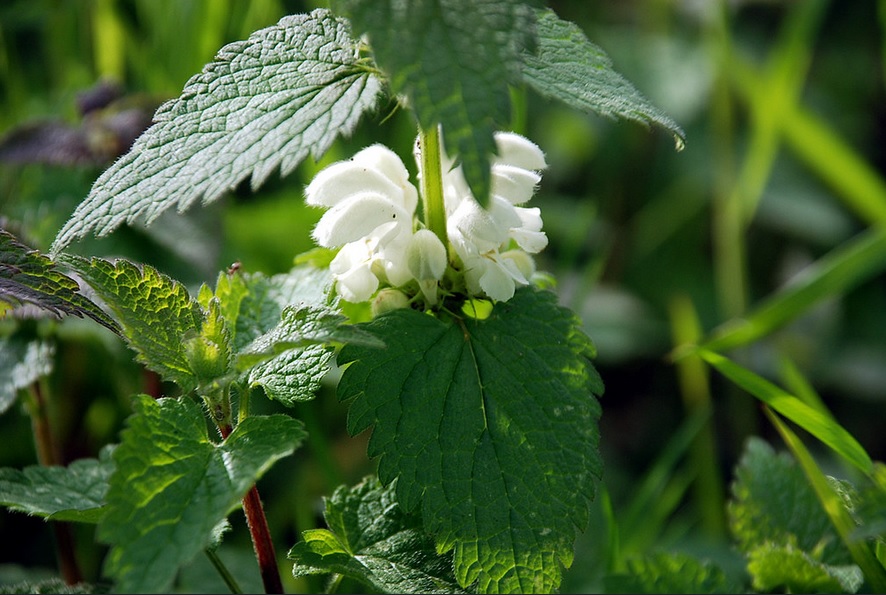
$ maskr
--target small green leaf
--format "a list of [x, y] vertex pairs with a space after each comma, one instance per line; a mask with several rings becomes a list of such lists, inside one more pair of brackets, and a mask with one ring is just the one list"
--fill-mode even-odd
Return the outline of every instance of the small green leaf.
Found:
[[261, 386], [269, 398], [290, 406], [297, 402], [310, 400], [314, 398], [329, 370], [329, 363], [333, 355], [333, 350], [323, 345], [310, 345], [303, 348], [291, 349], [269, 359], [256, 364], [248, 371], [248, 381], [250, 386]]
[[817, 560], [823, 564], [838, 566], [849, 564], [851, 559], [808, 483], [802, 471], [788, 454], [778, 454], [761, 439], [753, 437], [747, 441], [744, 453], [735, 471], [735, 480], [732, 486], [732, 499], [728, 505], [730, 527], [740, 550], [746, 554], [766, 543], [782, 546], [790, 545], [808, 553], [815, 552]]
[[6, 305], [32, 304], [59, 317], [65, 314], [79, 317], [88, 316], [97, 322], [113, 331], [118, 332], [116, 324], [95, 304], [80, 293], [77, 281], [59, 272], [55, 264], [52, 260], [18, 241], [12, 234], [0, 229], [0, 316]]
[[187, 340], [199, 336], [203, 323], [203, 314], [199, 305], [192, 299], [183, 285], [147, 265], [138, 265], [122, 259], [114, 263], [96, 258], [89, 260], [67, 255], [64, 260], [84, 278], [114, 313], [121, 326], [123, 335], [132, 349], [137, 352], [137, 359], [166, 379], [176, 382], [185, 392], [195, 389], [199, 381], [188, 359]]
[[518, 78], [524, 49], [534, 44], [535, 32], [534, 11], [521, 0], [425, 0], [421, 2], [403, 2], [399, 0], [338, 0], [333, 6], [351, 19], [356, 33], [368, 33], [370, 45], [378, 65], [387, 74], [394, 93], [405, 95], [422, 128], [426, 130], [441, 124], [447, 149], [459, 157], [466, 180], [481, 205], [488, 205], [490, 184], [490, 157], [495, 151], [493, 133], [510, 120], [509, 83]]
[[40, 378], [48, 375], [52, 371], [55, 350], [52, 344], [39, 340], [26, 341], [12, 337], [2, 337], [0, 341], [0, 413], [5, 412], [15, 401], [18, 391], [29, 386]]
[[345, 345], [338, 364], [347, 365], [338, 388], [341, 400], [352, 401], [347, 427], [353, 435], [374, 425], [369, 445], [369, 456], [379, 456], [379, 478], [386, 484], [397, 478], [398, 501], [409, 512], [421, 505], [425, 529], [435, 535], [441, 552], [454, 547], [455, 574], [462, 588], [477, 581], [480, 592], [549, 592], [559, 585], [563, 565], [571, 565], [575, 528], [587, 523], [589, 501], [594, 497], [594, 477], [600, 476], [602, 464], [598, 451], [600, 406], [595, 398], [604, 388], [588, 357], [593, 348], [574, 314], [558, 306], [555, 294], [524, 287], [508, 302], [498, 303], [487, 319], [440, 319], [411, 310], [394, 310], [362, 326], [386, 343], [384, 349]]
[[375, 107], [382, 85], [361, 60], [346, 22], [319, 8], [309, 14], [286, 16], [275, 25], [253, 33], [248, 40], [231, 43], [220, 50], [214, 61], [187, 82], [180, 97], [161, 106], [154, 116], [155, 124], [139, 137], [132, 149], [99, 177], [88, 196], [58, 235], [53, 246], [54, 253], [91, 232], [104, 236], [122, 224], [140, 221], [148, 224], [173, 205], [181, 212], [201, 200], [204, 204], [216, 200], [249, 176], [255, 190], [278, 168], [286, 176], [310, 153], [317, 160], [339, 134], [350, 134], [364, 112]]
[[647, 124], [653, 123], [663, 127], [674, 135], [678, 150], [682, 149], [685, 139], [685, 134], [679, 125], [663, 112], [654, 106], [628, 81], [612, 68], [611, 60], [604, 51], [589, 41], [579, 27], [573, 23], [559, 19], [552, 10], [540, 10], [537, 19], [538, 42], [537, 51], [524, 53], [523, 80], [536, 91], [546, 97], [562, 101], [572, 107], [587, 113], [597, 113], [604, 116], [625, 118]]
[[302, 533], [303, 540], [295, 545], [289, 553], [289, 558], [295, 561], [293, 572], [295, 577], [320, 573], [337, 573], [361, 581], [382, 593], [463, 593], [453, 576], [451, 556], [438, 554], [433, 539], [423, 532], [419, 516], [406, 514], [396, 502], [393, 485], [384, 488], [375, 477], [368, 478], [353, 488], [339, 487], [326, 502], [324, 515], [329, 529], [308, 530]]
[[817, 593], [856, 593], [863, 582], [863, 574], [857, 565], [830, 566], [821, 562], [808, 553], [790, 544], [784, 545], [764, 542], [755, 546], [748, 554], [748, 570], [752, 577], [753, 588], [758, 592]]
[[52, 520], [97, 523], [103, 514], [102, 508], [113, 466], [111, 459], [112, 446], [106, 446], [100, 453], [99, 459], [83, 459], [75, 461], [66, 467], [54, 466], [30, 466], [23, 469], [0, 469], [0, 503], [13, 510], [44, 517]]
[[208, 386], [226, 376], [233, 371], [233, 358], [229, 333], [227, 327], [226, 322], [222, 316], [220, 303], [217, 298], [211, 298], [208, 303], [208, 307], [198, 336], [185, 338], [184, 343], [185, 354], [190, 368], [194, 374], [200, 387]]
[[872, 461], [867, 453], [857, 440], [829, 415], [821, 412], [751, 371], [736, 364], [723, 356], [703, 348], [697, 348], [697, 354], [729, 379], [755, 397], [809, 432], [867, 475], [872, 472]]
[[134, 399], [134, 413], [112, 458], [116, 466], [106, 498], [106, 513], [99, 526], [99, 537], [112, 545], [104, 569], [116, 579], [118, 592], [138, 591], [152, 593], [168, 592], [178, 568], [211, 543], [216, 526], [225, 518], [259, 477], [277, 460], [292, 453], [306, 435], [299, 420], [281, 415], [246, 417], [222, 444], [214, 444], [208, 439], [205, 418], [200, 407], [189, 399], [153, 399], [142, 394]]
[[670, 552], [668, 553], [655, 553], [639, 558], [631, 558], [627, 560], [627, 573], [607, 576], [604, 580], [606, 593], [658, 594], [711, 593], [732, 593], [741, 592], [739, 586], [730, 584], [722, 570], [711, 562], [699, 560], [682, 553]]

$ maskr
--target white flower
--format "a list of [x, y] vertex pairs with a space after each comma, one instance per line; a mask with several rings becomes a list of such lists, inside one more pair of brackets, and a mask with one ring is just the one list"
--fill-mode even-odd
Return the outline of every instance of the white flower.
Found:
[[418, 231], [413, 235], [407, 250], [407, 260], [409, 271], [418, 282], [420, 289], [429, 305], [434, 305], [437, 301], [437, 282], [442, 278], [447, 266], [447, 256], [445, 247], [437, 236], [431, 230], [423, 229]]

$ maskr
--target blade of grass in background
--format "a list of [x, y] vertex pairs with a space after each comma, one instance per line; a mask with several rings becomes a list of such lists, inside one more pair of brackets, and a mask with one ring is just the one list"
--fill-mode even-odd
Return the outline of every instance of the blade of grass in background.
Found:
[[766, 407], [766, 413], [800, 464], [818, 498], [845, 545], [849, 550], [854, 561], [861, 568], [867, 583], [872, 588], [871, 593], [886, 593], [886, 571], [866, 542], [853, 539], [852, 534], [857, 526], [842, 499], [834, 490], [811, 455], [793, 431]]
[[886, 269], [886, 229], [876, 228], [864, 232], [841, 245], [804, 270], [800, 275], [745, 316], [731, 320], [718, 327], [702, 345], [705, 349], [721, 352], [751, 343], [767, 335], [803, 313], [819, 301], [827, 297], [842, 294], [863, 281]]
[[868, 454], [852, 435], [830, 417], [811, 407], [798, 398], [751, 371], [738, 365], [721, 355], [700, 347], [695, 353], [733, 382], [764, 403], [816, 437], [842, 457], [867, 475], [873, 472], [873, 464]]

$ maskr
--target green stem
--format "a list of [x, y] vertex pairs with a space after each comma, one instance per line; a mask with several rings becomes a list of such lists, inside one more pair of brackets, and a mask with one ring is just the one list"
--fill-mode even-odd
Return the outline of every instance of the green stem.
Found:
[[436, 125], [426, 130], [420, 130], [419, 138], [421, 157], [421, 186], [424, 208], [424, 222], [428, 229], [435, 233], [445, 247], [449, 245], [446, 230], [446, 217], [443, 193], [439, 129]]
[[224, 563], [219, 557], [215, 550], [207, 549], [204, 552], [223, 580], [231, 592], [235, 594], [242, 594], [243, 592], [235, 578], [227, 568]]

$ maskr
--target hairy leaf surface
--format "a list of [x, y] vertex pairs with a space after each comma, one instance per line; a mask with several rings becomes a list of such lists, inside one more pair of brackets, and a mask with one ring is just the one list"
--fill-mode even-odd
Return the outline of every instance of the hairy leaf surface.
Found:
[[53, 365], [54, 348], [52, 344], [41, 340], [26, 341], [15, 337], [2, 337], [0, 341], [0, 413], [6, 411], [15, 401], [19, 390], [27, 387], [40, 378], [47, 375], [51, 372]]
[[132, 149], [99, 177], [88, 196], [57, 236], [52, 250], [57, 251], [91, 232], [104, 236], [123, 223], [150, 222], [173, 205], [183, 212], [197, 201], [212, 202], [250, 176], [254, 190], [276, 169], [286, 176], [309, 154], [318, 159], [339, 134], [350, 134], [362, 114], [376, 104], [382, 84], [358, 58], [357, 43], [351, 36], [346, 22], [319, 8], [311, 13], [284, 17], [276, 25], [257, 31], [246, 40], [227, 45], [219, 51], [214, 61], [187, 82], [180, 97], [161, 106], [154, 116], [155, 124], [139, 137]]
[[626, 79], [613, 69], [611, 60], [603, 50], [588, 40], [579, 27], [573, 23], [559, 19], [552, 10], [539, 11], [537, 20], [538, 41], [537, 52], [525, 52], [522, 78], [527, 84], [543, 96], [561, 101], [583, 112], [628, 119], [647, 124], [655, 124], [663, 127], [674, 135], [678, 149], [682, 148], [685, 136], [681, 127], [662, 111], [653, 105]]
[[393, 484], [384, 488], [375, 477], [370, 477], [352, 488], [341, 486], [326, 500], [324, 517], [329, 528], [302, 531], [302, 539], [289, 551], [289, 558], [295, 560], [293, 571], [294, 576], [322, 573], [337, 573], [359, 580], [384, 593], [463, 593], [453, 576], [451, 556], [438, 554], [433, 540], [423, 531], [420, 517], [405, 513], [396, 501]]
[[136, 351], [138, 360], [168, 380], [174, 381], [187, 392], [197, 387], [197, 377], [189, 362], [187, 340], [199, 336], [203, 323], [203, 314], [197, 302], [192, 299], [183, 285], [147, 265], [138, 265], [122, 259], [113, 263], [96, 257], [90, 260], [69, 256], [64, 259], [84, 278], [114, 313], [122, 328], [122, 333], [132, 349]]
[[0, 503], [10, 509], [59, 521], [69, 521], [97, 523], [101, 517], [104, 500], [113, 467], [111, 456], [114, 447], [109, 445], [102, 449], [98, 459], [84, 459], [76, 460], [66, 467], [56, 466], [30, 466], [23, 469], [0, 469]]
[[466, 180], [480, 203], [488, 204], [490, 177], [490, 157], [495, 151], [493, 132], [508, 123], [510, 116], [508, 83], [519, 76], [522, 52], [534, 41], [534, 13], [522, 0], [427, 0], [420, 2], [404, 2], [400, 0], [338, 0], [334, 5], [352, 20], [356, 32], [366, 32], [376, 61], [388, 76], [393, 91], [406, 96], [422, 127], [426, 129], [441, 123], [447, 149], [460, 158]]
[[421, 507], [425, 529], [434, 534], [442, 551], [454, 548], [455, 574], [462, 588], [477, 581], [480, 592], [549, 592], [559, 585], [563, 565], [571, 564], [575, 528], [584, 526], [602, 464], [597, 448], [600, 407], [595, 397], [604, 388], [588, 357], [594, 350], [574, 314], [558, 306], [555, 294], [524, 287], [509, 302], [497, 304], [487, 320], [440, 319], [410, 310], [398, 310], [377, 318], [363, 327], [385, 342], [385, 349], [345, 345], [338, 362], [348, 365], [339, 384], [340, 398], [352, 401], [347, 427], [353, 435], [374, 425], [369, 447], [369, 456], [379, 456], [379, 477], [386, 485], [396, 478], [398, 501], [408, 512]]
[[178, 569], [212, 541], [214, 528], [227, 516], [257, 479], [277, 460], [292, 453], [306, 436], [302, 424], [289, 416], [279, 415], [246, 417], [222, 444], [209, 441], [204, 416], [199, 406], [190, 400], [165, 399], [155, 400], [143, 394], [133, 401], [135, 411], [113, 456], [116, 467], [106, 496], [107, 512], [99, 527], [99, 537], [112, 545], [106, 561], [106, 571], [116, 579], [118, 592], [137, 591], [151, 593], [167, 593]]
[[60, 272], [52, 260], [18, 241], [12, 234], [0, 229], [0, 313], [4, 310], [4, 305], [13, 306], [30, 303], [59, 317], [63, 315], [87, 316], [115, 332], [118, 331], [116, 324], [95, 304], [80, 293], [77, 281]]

